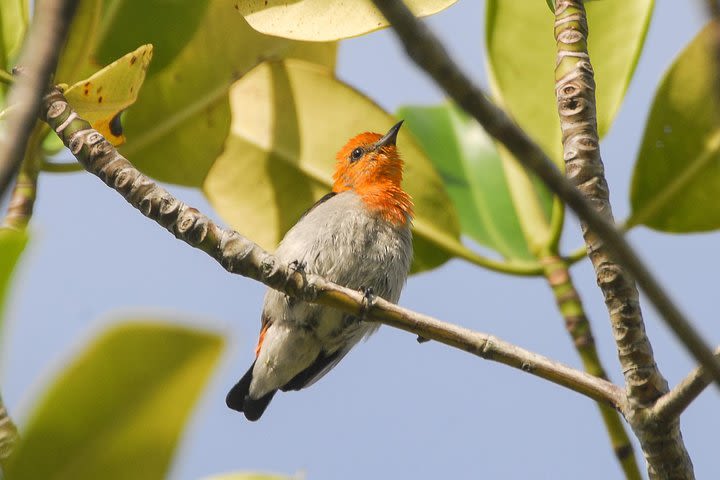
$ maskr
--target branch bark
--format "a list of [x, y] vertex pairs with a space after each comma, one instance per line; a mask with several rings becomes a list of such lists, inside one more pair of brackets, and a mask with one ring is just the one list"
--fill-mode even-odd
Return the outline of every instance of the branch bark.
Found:
[[[590, 323], [585, 313], [579, 294], [575, 288], [566, 262], [558, 256], [548, 255], [542, 261], [545, 272], [545, 277], [553, 292], [559, 310], [565, 320], [566, 328], [582, 361], [585, 371], [599, 378], [608, 379], [599, 357], [595, 344]], [[602, 404], [597, 404], [616, 457], [625, 475], [627, 480], [638, 480], [642, 478], [633, 447], [622, 420], [618, 412]]]
[[542, 150], [509, 117], [504, 111], [489, 101], [483, 92], [461, 71], [435, 36], [412, 13], [401, 0], [373, 0], [373, 2], [392, 25], [411, 59], [435, 80], [452, 99], [479, 122], [487, 132], [511, 151], [517, 160], [536, 175], [575, 212], [604, 243], [611, 256], [626, 268], [642, 288], [661, 316], [699, 363], [706, 367], [716, 383], [720, 386], [720, 363], [714, 357], [712, 351], [650, 272], [631, 246], [614, 225], [596, 212], [593, 205], [585, 199], [575, 187], [569, 183]]
[[19, 62], [23, 68], [21, 81], [16, 81], [8, 94], [6, 106], [14, 106], [8, 114], [7, 126], [4, 141], [0, 142], [0, 197], [2, 197], [19, 168], [25, 148], [36, 120], [42, 96], [47, 88], [48, 81], [57, 64], [60, 50], [65, 40], [70, 22], [78, 0], [38, 0], [32, 22]]
[[73, 111], [60, 90], [56, 86], [43, 98], [42, 117], [51, 126], [82, 165], [119, 193], [144, 215], [160, 224], [177, 238], [205, 252], [220, 263], [227, 271], [254, 279], [291, 296], [310, 302], [323, 304], [419, 335], [465, 351], [486, 359], [505, 364], [550, 381], [617, 409], [624, 411], [626, 404], [624, 392], [612, 383], [564, 365], [486, 334], [472, 331], [400, 307], [379, 298], [368, 306], [362, 293], [331, 283], [316, 275], [303, 274], [283, 263], [237, 232], [223, 229], [197, 210], [184, 204], [135, 168], [99, 133]]
[[[660, 422], [669, 421], [679, 417], [682, 412], [693, 402], [712, 381], [712, 379], [703, 367], [697, 367], [673, 389], [658, 400], [650, 411], [650, 416]], [[715, 352], [716, 357], [720, 359], [720, 346]]]
[[[648, 462], [648, 471], [651, 479], [694, 478], [691, 460], [685, 448], [677, 420], [658, 425], [654, 422], [648, 422], [642, 410], [649, 408], [668, 391], [667, 383], [657, 367], [650, 342], [646, 334], [635, 281], [623, 264], [617, 263], [608, 246], [583, 218], [581, 225], [589, 256], [595, 270], [598, 284], [604, 295], [624, 376], [630, 410], [626, 417], [637, 434]], [[614, 222], [599, 146], [599, 136], [597, 131], [594, 74], [587, 49], [588, 28], [583, 0], [557, 0], [555, 10], [555, 37], [557, 42], [556, 91], [567, 176], [608, 223]], [[662, 441], [657, 431], [662, 431]]]

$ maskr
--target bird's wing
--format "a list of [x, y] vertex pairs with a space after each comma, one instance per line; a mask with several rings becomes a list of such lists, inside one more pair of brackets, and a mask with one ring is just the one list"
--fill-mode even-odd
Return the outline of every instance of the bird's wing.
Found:
[[305, 211], [298, 221], [306, 216], [313, 210], [320, 205], [336, 195], [338, 193], [330, 191], [332, 192], [327, 193], [314, 204], [307, 210]]
[[341, 348], [331, 354], [326, 354], [325, 352], [321, 352], [313, 363], [307, 368], [299, 373], [285, 385], [281, 387], [282, 392], [288, 391], [299, 390], [310, 386], [320, 379], [340, 362], [344, 356], [348, 353], [352, 346], [345, 348]]

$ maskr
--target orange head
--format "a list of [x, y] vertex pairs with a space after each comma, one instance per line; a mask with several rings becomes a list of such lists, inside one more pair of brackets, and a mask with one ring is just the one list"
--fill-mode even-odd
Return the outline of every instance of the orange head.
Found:
[[402, 226], [413, 216], [413, 205], [410, 196], [401, 189], [403, 164], [396, 147], [397, 134], [403, 122], [395, 124], [385, 135], [367, 132], [352, 138], [338, 153], [336, 167], [333, 177], [333, 192], [338, 193], [349, 190], [355, 191], [362, 199], [370, 210], [378, 213], [387, 220]]

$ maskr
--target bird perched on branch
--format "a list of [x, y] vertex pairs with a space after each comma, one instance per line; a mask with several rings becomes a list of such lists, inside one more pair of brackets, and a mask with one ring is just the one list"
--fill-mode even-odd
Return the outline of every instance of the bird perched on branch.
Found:
[[[376, 295], [396, 303], [407, 278], [412, 256], [411, 222], [413, 210], [411, 198], [401, 187], [403, 164], [396, 147], [397, 134], [403, 122], [399, 122], [385, 134], [363, 133], [351, 139], [338, 153], [332, 190], [307, 211], [287, 233], [275, 253], [278, 258], [299, 268], [346, 287], [363, 290], [367, 296]], [[374, 332], [378, 325], [327, 306], [309, 304], [269, 288], [265, 297], [255, 361], [247, 372], [227, 395], [226, 402], [231, 409], [243, 412], [247, 419], [253, 421], [259, 419], [278, 390], [299, 390], [313, 384], [335, 366], [360, 339]]]

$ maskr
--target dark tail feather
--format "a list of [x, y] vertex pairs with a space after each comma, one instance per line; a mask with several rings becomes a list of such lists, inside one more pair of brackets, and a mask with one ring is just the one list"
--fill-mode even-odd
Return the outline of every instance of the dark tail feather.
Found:
[[252, 374], [255, 363], [253, 363], [247, 372], [229, 392], [226, 397], [226, 403], [229, 408], [243, 413], [248, 420], [255, 421], [261, 417], [275, 394], [276, 390], [270, 392], [264, 396], [258, 399], [252, 399], [249, 395], [249, 390], [252, 379]]

